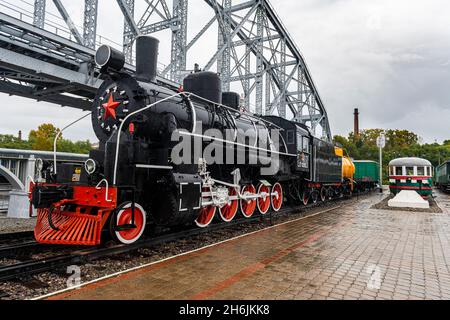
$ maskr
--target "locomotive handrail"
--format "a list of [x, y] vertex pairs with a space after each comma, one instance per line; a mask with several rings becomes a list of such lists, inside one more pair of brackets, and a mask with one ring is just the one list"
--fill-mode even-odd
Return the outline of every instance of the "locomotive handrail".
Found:
[[[117, 140], [115, 157], [114, 164], [113, 185], [117, 185], [117, 174], [119, 153], [120, 143], [120, 138], [122, 131], [123, 127], [127, 120], [133, 116], [149, 109], [156, 105], [174, 98], [180, 96], [184, 96], [188, 98], [192, 96], [204, 101], [220, 106], [232, 111], [237, 112], [236, 110], [227, 106], [220, 104], [216, 103], [212, 101], [199, 96], [193, 93], [187, 92], [181, 92], [160, 100], [154, 103], [133, 112], [126, 116], [121, 123], [118, 130], [118, 135]], [[196, 128], [196, 119], [195, 108], [192, 104], [192, 102], [189, 98], [190, 105], [193, 112], [193, 127], [192, 134], [195, 134]], [[263, 119], [254, 116], [246, 112], [245, 115], [251, 118], [259, 120], [265, 123], [267, 123], [279, 128], [279, 127]]]
[[[189, 93], [189, 96], [192, 96], [209, 103], [217, 105], [227, 109], [229, 111], [233, 111], [234, 113], [238, 113], [243, 114], [249, 118], [249, 119], [253, 124], [254, 127], [255, 125], [251, 119], [255, 119], [262, 122], [266, 125], [266, 129], [268, 130], [268, 125], [272, 126], [281, 131], [284, 131], [284, 129], [273, 123], [262, 118], [258, 116], [256, 116], [250, 113], [245, 110], [244, 112], [240, 112], [235, 109], [222, 104], [217, 103], [207, 99], [199, 96], [193, 93]], [[287, 153], [288, 152], [286, 143], [284, 138], [280, 135], [281, 138], [283, 142], [286, 152]], [[270, 133], [269, 135], [269, 139], [271, 140]], [[233, 121], [235, 121], [234, 119], [233, 117]], [[273, 144], [272, 140], [271, 143]], [[258, 141], [258, 139], [255, 140]]]
[[[179, 96], [182, 96], [189, 97], [188, 93], [182, 92], [170, 96], [160, 100], [152, 104], [150, 104], [146, 106], [127, 115], [123, 120], [120, 125], [118, 129], [118, 134], [116, 147], [115, 154], [114, 166], [113, 181], [113, 185], [116, 186], [117, 182], [117, 175], [118, 163], [120, 143], [120, 139], [122, 131], [124, 125], [127, 121], [129, 119], [133, 116], [149, 109], [159, 104]], [[195, 112], [194, 110], [193, 116], [196, 117]], [[194, 119], [194, 125], [197, 119]], [[191, 109], [194, 109], [193, 105]], [[195, 130], [195, 124], [193, 129]]]
[[240, 113], [252, 118], [263, 122], [277, 128], [278, 129], [282, 130], [284, 129], [271, 122], [254, 115], [246, 111], [242, 112], [228, 106], [212, 101], [197, 95], [193, 93], [187, 92], [183, 92], [189, 94], [189, 96], [192, 96], [209, 103], [217, 105], [232, 111], [235, 113]]
[[[119, 154], [120, 144], [120, 140], [123, 128], [125, 124], [130, 118], [159, 104], [174, 98], [177, 97], [183, 96], [187, 98], [194, 97], [207, 102], [224, 107], [235, 112], [239, 112], [234, 109], [224, 105], [220, 104], [214, 102], [199, 96], [193, 93], [187, 92], [181, 92], [176, 94], [169, 96], [154, 103], [146, 106], [127, 115], [123, 120], [120, 125], [118, 129], [118, 134], [116, 146], [114, 163], [113, 180], [113, 185], [116, 186], [117, 184], [117, 175]], [[196, 128], [196, 119], [195, 108], [193, 105], [191, 100], [189, 99], [190, 106], [193, 112], [193, 128], [192, 133], [188, 133], [193, 136], [198, 136], [195, 132]], [[278, 154], [290, 156], [295, 156], [288, 153], [284, 153], [261, 148], [244, 145], [242, 146], [247, 147], [254, 149], [261, 150]], [[252, 115], [247, 112], [244, 114], [250, 118], [256, 119], [263, 122], [274, 126], [280, 128], [274, 124], [263, 119]], [[223, 140], [223, 142], [231, 143], [232, 142]], [[233, 142], [233, 144], [240, 145], [239, 143]], [[75, 123], [81, 120], [81, 119], [75, 122]], [[216, 139], [221, 141], [222, 139]], [[179, 132], [182, 134], [184, 132]]]
[[292, 154], [285, 152], [276, 151], [248, 145], [240, 143], [234, 141], [230, 141], [225, 139], [221, 139], [213, 136], [207, 136], [181, 131], [180, 132], [181, 135], [187, 135], [200, 138], [205, 137], [209, 139], [210, 140], [212, 140], [227, 144], [233, 144], [237, 146], [251, 149], [261, 151], [265, 151], [265, 152], [288, 156], [293, 157], [297, 157], [297, 155], [296, 154]]
[[109, 184], [107, 180], [108, 179], [104, 179], [102, 180], [97, 184], [96, 188], [97, 190], [101, 190], [101, 188], [100, 186], [104, 183], [106, 187], [106, 190], [105, 201], [110, 202], [114, 201], [111, 199], [109, 199]]
[[74, 121], [68, 125], [58, 132], [54, 140], [54, 166], [53, 171], [56, 176], [57, 173], [57, 142], [58, 140], [61, 136], [63, 132], [72, 126], [84, 119], [88, 116], [92, 115], [92, 112], [89, 112], [89, 113]]

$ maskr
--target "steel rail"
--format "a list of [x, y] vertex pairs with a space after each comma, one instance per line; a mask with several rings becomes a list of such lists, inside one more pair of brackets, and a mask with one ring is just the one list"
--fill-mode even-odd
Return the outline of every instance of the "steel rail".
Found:
[[36, 248], [41, 247], [41, 245], [37, 242], [33, 240], [33, 241], [22, 242], [11, 244], [5, 245], [1, 245], [0, 248], [0, 259], [5, 258], [11, 254], [17, 252], [18, 250], [22, 250]]
[[[365, 195], [370, 192], [365, 192], [353, 197], [336, 198], [323, 202], [312, 203], [307, 205], [287, 206], [278, 212], [270, 212], [265, 215], [258, 215], [251, 218], [241, 218], [228, 223], [225, 222], [214, 224], [206, 228], [194, 228], [177, 232], [164, 234], [160, 234], [155, 237], [150, 237], [139, 241], [130, 245], [118, 245], [111, 247], [98, 247], [74, 251], [68, 254], [61, 255], [42, 259], [26, 261], [11, 265], [0, 266], [0, 281], [5, 281], [15, 279], [21, 276], [29, 276], [52, 270], [74, 264], [81, 264], [101, 258], [132, 252], [142, 248], [146, 248], [191, 237], [204, 235], [216, 231], [225, 230], [233, 226], [246, 225], [259, 221], [260, 223], [269, 221], [273, 226], [273, 218], [289, 215], [294, 213], [297, 214], [305, 213], [305, 210], [336, 204], [344, 200], [351, 200], [358, 201], [360, 195]], [[341, 208], [343, 206], [338, 204], [335, 209]], [[309, 216], [305, 214], [305, 219]]]
[[34, 236], [34, 232], [32, 231], [26, 231], [22, 232], [6, 233], [0, 233], [0, 240], [1, 242], [6, 241], [18, 239], [27, 238], [31, 238]]
[[[319, 207], [318, 203], [306, 206], [286, 207], [280, 211], [252, 217], [248, 219], [243, 218], [227, 223], [219, 223], [212, 225], [207, 228], [194, 228], [178, 232], [160, 235], [156, 237], [144, 239], [130, 245], [118, 245], [111, 247], [99, 247], [80, 250], [66, 254], [48, 258], [26, 261], [10, 265], [0, 266], [0, 281], [12, 280], [21, 276], [28, 276], [54, 270], [55, 269], [74, 264], [81, 264], [101, 258], [135, 251], [141, 248], [149, 247], [196, 236], [207, 234], [216, 231], [225, 230], [230, 227], [234, 226], [245, 225], [258, 221], [263, 222], [264, 220], [272, 222], [272, 218], [290, 214], [296, 212], [305, 212], [301, 209], [310, 209], [314, 207]], [[332, 204], [334, 201], [330, 201], [326, 204]]]

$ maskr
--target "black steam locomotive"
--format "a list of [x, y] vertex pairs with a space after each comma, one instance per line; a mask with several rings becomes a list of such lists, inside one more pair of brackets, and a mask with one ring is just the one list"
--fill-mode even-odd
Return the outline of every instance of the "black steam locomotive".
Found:
[[92, 124], [100, 143], [99, 149], [91, 151], [89, 160], [84, 164], [39, 163], [39, 177], [31, 192], [32, 205], [38, 210], [38, 221], [35, 231], [37, 242], [49, 244], [96, 245], [101, 242], [102, 231], [108, 230], [115, 240], [125, 244], [133, 243], [141, 237], [147, 225], [170, 227], [195, 224], [199, 227], [207, 227], [216, 218], [229, 223], [240, 213], [248, 219], [257, 212], [264, 215], [271, 210], [279, 211], [286, 201], [307, 203], [342, 196], [352, 191], [352, 182], [342, 176], [342, 157], [336, 153], [334, 145], [313, 137], [305, 125], [272, 116], [256, 116], [242, 109], [239, 95], [231, 92], [222, 93], [219, 75], [209, 72], [195, 72], [186, 77], [182, 87], [176, 88], [156, 83], [158, 46], [158, 39], [146, 36], [136, 39], [136, 74], [125, 72], [123, 54], [105, 45], [97, 50], [96, 61], [104, 77], [104, 82], [98, 91], [92, 110]]

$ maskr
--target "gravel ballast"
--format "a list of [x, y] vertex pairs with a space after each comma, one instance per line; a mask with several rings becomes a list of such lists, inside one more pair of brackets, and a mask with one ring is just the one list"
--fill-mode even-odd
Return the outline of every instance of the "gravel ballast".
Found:
[[431, 213], [443, 213], [442, 209], [438, 206], [437, 202], [432, 198], [429, 201], [430, 205], [430, 209], [409, 208], [405, 208], [389, 207], [388, 202], [396, 196], [392, 195], [389, 195], [380, 202], [372, 207], [372, 209], [386, 210], [397, 211], [416, 212]]

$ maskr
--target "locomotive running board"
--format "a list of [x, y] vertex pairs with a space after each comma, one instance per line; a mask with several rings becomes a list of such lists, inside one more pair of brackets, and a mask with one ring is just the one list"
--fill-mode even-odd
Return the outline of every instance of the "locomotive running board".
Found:
[[84, 214], [68, 212], [51, 212], [51, 224], [49, 220], [49, 209], [39, 209], [38, 212], [37, 224], [34, 232], [36, 241], [43, 244], [62, 245], [71, 245], [92, 246], [99, 245], [101, 241], [101, 231], [111, 211], [112, 210], [104, 210], [95, 215]]

